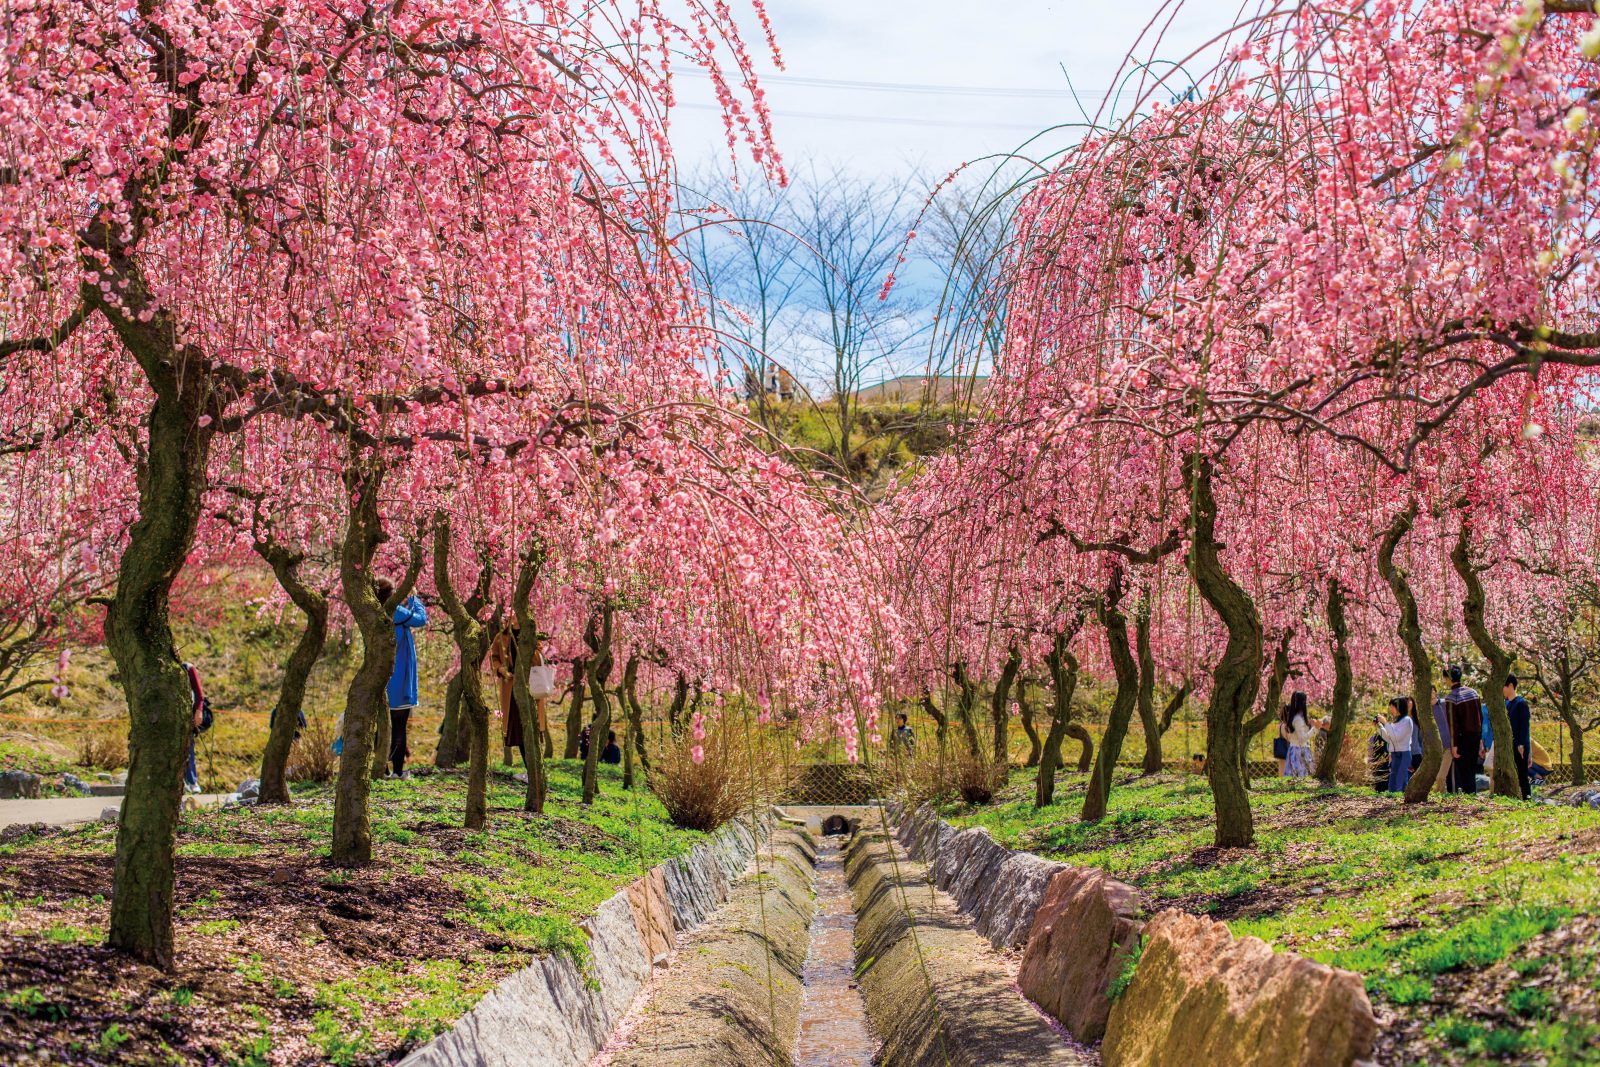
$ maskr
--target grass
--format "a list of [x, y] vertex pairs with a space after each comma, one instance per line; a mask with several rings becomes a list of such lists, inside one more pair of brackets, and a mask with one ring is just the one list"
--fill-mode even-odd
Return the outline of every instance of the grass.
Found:
[[[1600, 1063], [1600, 1019], [1595, 1017], [1600, 930], [1600, 812], [1487, 798], [1442, 797], [1419, 809], [1357, 789], [1317, 790], [1307, 784], [1273, 779], [1253, 783], [1258, 847], [1248, 850], [1214, 850], [1211, 798], [1203, 779], [1171, 775], [1123, 781], [1113, 793], [1108, 816], [1094, 825], [1077, 822], [1083, 780], [1074, 774], [1058, 786], [1058, 803], [1040, 812], [1032, 809], [1032, 777], [1019, 771], [994, 804], [979, 808], [947, 804], [941, 812], [956, 825], [983, 826], [1007, 846], [1102, 869], [1140, 889], [1155, 908], [1170, 906], [1227, 919], [1232, 930], [1362, 974], [1373, 1002], [1422, 1023], [1446, 1008], [1448, 1017], [1427, 1028], [1428, 1061], [1473, 1062], [1483, 1057], [1534, 1056], [1547, 1063]], [[1538, 950], [1556, 937], [1559, 951]]]
[[[465, 780], [458, 773], [372, 783], [371, 820], [375, 866], [354, 872], [325, 865], [333, 801], [328, 787], [298, 787], [293, 808], [206, 809], [187, 813], [180, 824], [178, 852], [183, 871], [221, 864], [221, 881], [184, 890], [185, 875], [179, 871], [178, 971], [142, 996], [113, 1001], [109, 989], [120, 981], [53, 983], [34, 973], [0, 975], [4, 1013], [37, 1021], [97, 1019], [95, 1030], [65, 1024], [44, 1039], [130, 1060], [160, 1059], [159, 1042], [171, 1040], [163, 1015], [185, 1020], [187, 1046], [176, 1050], [179, 1060], [248, 1064], [294, 1057], [284, 1047], [303, 1047], [310, 1061], [344, 1064], [384, 1063], [447, 1028], [497, 981], [543, 952], [565, 953], [585, 963], [589, 944], [579, 924], [612, 894], [656, 864], [688, 850], [704, 835], [674, 827], [648, 790], [622, 791], [618, 768], [601, 767], [602, 793], [591, 808], [581, 805], [581, 764], [552, 761], [546, 817], [522, 813], [523, 787], [502, 772], [490, 776], [488, 825], [482, 832], [461, 830]], [[93, 947], [103, 938], [107, 893], [58, 892], [46, 884], [7, 887], [0, 899], [0, 938], [26, 939], [33, 953]], [[90, 866], [108, 873], [116, 829], [92, 825], [11, 848], [14, 857], [38, 859], [47, 870]], [[426, 902], [396, 923], [429, 926], [429, 951], [360, 957], [361, 938], [386, 939], [393, 931], [380, 900], [391, 885], [394, 893]], [[359, 918], [328, 928], [323, 916], [331, 900]], [[295, 869], [300, 883], [273, 883], [279, 869]]]

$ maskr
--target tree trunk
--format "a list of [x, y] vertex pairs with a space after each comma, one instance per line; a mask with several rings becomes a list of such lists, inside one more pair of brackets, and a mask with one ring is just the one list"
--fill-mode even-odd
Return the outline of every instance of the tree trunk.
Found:
[[1008, 734], [1010, 693], [1021, 665], [1021, 651], [1014, 643], [1008, 648], [1007, 657], [1003, 665], [991, 697], [990, 710], [993, 734], [994, 761], [1002, 767], [1009, 763], [1009, 741]]
[[1479, 569], [1471, 560], [1471, 505], [1464, 499], [1460, 505], [1460, 526], [1457, 539], [1451, 553], [1452, 564], [1464, 586], [1463, 615], [1466, 628], [1479, 652], [1488, 662], [1488, 677], [1481, 692], [1484, 712], [1489, 716], [1496, 749], [1493, 771], [1493, 794], [1520, 799], [1521, 791], [1515, 767], [1510, 723], [1502, 692], [1503, 683], [1512, 668], [1512, 657], [1489, 632], [1486, 619], [1486, 598], [1479, 576]]
[[199, 423], [210, 402], [209, 382], [176, 334], [175, 322], [163, 311], [146, 324], [130, 318], [132, 308], [150, 303], [141, 283], [135, 280], [123, 310], [103, 305], [99, 288], [84, 286], [86, 300], [101, 308], [124, 344], [135, 354], [156, 396], [147, 420], [146, 453], [138, 471], [139, 513], [120, 561], [116, 593], [106, 614], [105, 635], [129, 709], [129, 772], [118, 827], [108, 942], [114, 948], [163, 970], [173, 963], [174, 858], [184, 765], [193, 734], [193, 697], [168, 624], [171, 589], [192, 546], [204, 494], [212, 431]]
[[[467, 792], [463, 826], [469, 830], [482, 830], [488, 821], [486, 800], [489, 750], [489, 711], [483, 689], [483, 665], [489, 650], [488, 632], [476, 613], [483, 608], [482, 597], [474, 594], [471, 606], [464, 604], [457, 593], [450, 573], [451, 523], [449, 515], [441, 510], [435, 515], [433, 537], [433, 578], [440, 601], [450, 617], [459, 655], [462, 684], [462, 704], [471, 730]], [[487, 589], [490, 564], [484, 557], [477, 585], [478, 590]]]
[[585, 661], [581, 658], [573, 660], [573, 677], [570, 688], [571, 698], [566, 718], [566, 734], [563, 759], [576, 759], [579, 754], [579, 745], [582, 726], [582, 711], [586, 696], [587, 674]]
[[391, 734], [392, 727], [387, 708], [387, 693], [384, 708], [379, 711], [376, 718], [370, 765], [370, 778], [375, 781], [384, 779], [389, 772], [389, 754], [392, 739]]
[[453, 769], [460, 760], [458, 737], [460, 733], [460, 712], [463, 682], [459, 668], [451, 674], [447, 683], [444, 702], [444, 711], [435, 758], [435, 766], [441, 769]]
[[1290, 648], [1295, 633], [1293, 626], [1284, 630], [1274, 648], [1273, 663], [1269, 675], [1264, 697], [1259, 708], [1246, 724], [1244, 745], [1246, 753], [1257, 735], [1269, 725], [1279, 722], [1284, 701], [1283, 693], [1291, 673]]
[[1145, 750], [1141, 769], [1144, 774], [1157, 774], [1163, 770], [1162, 729], [1154, 708], [1155, 666], [1151, 642], [1151, 620], [1148, 600], [1136, 615], [1135, 626], [1135, 640], [1138, 671], [1138, 685], [1137, 708], [1145, 740]]
[[1423, 642], [1418, 606], [1405, 571], [1394, 563], [1394, 555], [1400, 542], [1410, 532], [1417, 513], [1417, 506], [1413, 500], [1406, 510], [1396, 515], [1380, 540], [1376, 562], [1379, 573], [1389, 587], [1398, 607], [1397, 633], [1407, 654], [1412, 674], [1412, 697], [1417, 709], [1417, 721], [1423, 732], [1424, 742], [1423, 760], [1409, 782], [1404, 794], [1407, 805], [1427, 801], [1443, 759], [1443, 744], [1433, 714], [1433, 667]]
[[[1345, 613], [1345, 594], [1341, 581], [1334, 577], [1329, 579], [1326, 606], [1326, 616], [1332, 638], [1332, 658], [1334, 673], [1329, 729], [1315, 771], [1315, 776], [1323, 786], [1330, 787], [1336, 784], [1336, 770], [1345, 735], [1352, 713], [1353, 675], [1351, 658], [1348, 648], [1348, 625]], [[1419, 708], [1418, 719], [1423, 714]]]
[[1572, 713], [1569, 707], [1563, 714], [1568, 728], [1571, 745], [1571, 785], [1580, 787], [1588, 782], [1584, 765], [1584, 731], [1576, 715]]
[[299, 569], [304, 553], [291, 552], [272, 540], [257, 540], [255, 549], [271, 566], [280, 586], [306, 618], [305, 627], [285, 666], [276, 713], [263, 754], [261, 766], [259, 804], [290, 804], [286, 770], [302, 710], [309, 676], [321, 654], [326, 641], [329, 608], [326, 595], [307, 586], [300, 578]]
[[1035, 808], [1044, 808], [1053, 802], [1056, 772], [1060, 764], [1061, 749], [1071, 715], [1071, 704], [1078, 678], [1079, 664], [1068, 647], [1072, 634], [1067, 631], [1056, 635], [1046, 661], [1052, 684], [1052, 718], [1036, 774]]
[[1080, 820], [1086, 822], [1097, 821], [1105, 816], [1108, 806], [1115, 766], [1138, 699], [1139, 687], [1138, 669], [1130, 646], [1126, 617], [1117, 609], [1124, 589], [1122, 569], [1118, 566], [1113, 572], [1110, 587], [1096, 610], [1105, 631], [1117, 684], [1112, 708], [1087, 790]]
[[974, 756], [980, 755], [981, 749], [974, 722], [973, 713], [977, 699], [977, 686], [968, 673], [964, 662], [958, 659], [952, 667], [952, 676], [958, 687], [957, 700], [957, 708], [958, 720], [961, 726], [970, 751]]
[[538, 709], [528, 684], [529, 669], [540, 658], [541, 640], [530, 610], [531, 595], [541, 569], [547, 557], [543, 539], [535, 534], [523, 554], [512, 596], [512, 611], [517, 623], [517, 637], [513, 660], [513, 703], [522, 725], [523, 757], [528, 780], [524, 800], [524, 811], [543, 814], [548, 790], [545, 743], [548, 739], [548, 729], [540, 729]]
[[387, 538], [378, 510], [378, 495], [384, 476], [383, 467], [353, 459], [345, 472], [346, 488], [352, 497], [341, 551], [340, 578], [345, 601], [362, 636], [362, 659], [347, 691], [342, 750], [335, 793], [331, 862], [338, 866], [360, 866], [369, 863], [372, 855], [368, 806], [373, 737], [378, 716], [387, 717], [387, 686], [397, 654], [392, 614], [409, 595], [421, 566], [420, 545], [413, 545], [411, 566], [405, 579], [384, 604], [378, 598], [370, 564], [379, 545]]
[[934, 721], [936, 725], [936, 739], [941, 749], [948, 733], [948, 717], [938, 706], [929, 691], [924, 690], [920, 699], [922, 708]]
[[1035, 722], [1033, 709], [1027, 693], [1027, 677], [1018, 677], [1016, 684], [1017, 701], [1022, 728], [1029, 741], [1029, 754], [1025, 765], [1028, 769], [1037, 767], [1042, 756], [1043, 744]]
[[[1093, 736], [1084, 724], [1074, 721], [1069, 721], [1065, 733], [1066, 737], [1080, 742], [1080, 750], [1076, 769], [1078, 773], [1086, 773], [1090, 771], [1095, 757], [1095, 749]], [[1065, 762], [1058, 753], [1058, 765]]]
[[668, 726], [671, 735], [675, 740], [682, 728], [682, 719], [687, 704], [690, 687], [687, 677], [682, 671], [678, 671], [675, 675], [673, 699], [668, 711]]
[[1228, 635], [1224, 651], [1213, 669], [1211, 695], [1207, 710], [1207, 775], [1213, 794], [1217, 821], [1215, 843], [1220, 848], [1253, 846], [1253, 817], [1243, 771], [1243, 727], [1256, 698], [1262, 655], [1262, 629], [1259, 613], [1247, 593], [1228, 575], [1220, 560], [1216, 529], [1217, 507], [1212, 486], [1212, 465], [1204, 455], [1190, 454], [1189, 469], [1193, 517], [1189, 570], [1198, 590], [1224, 624]]
[[614, 609], [609, 603], [600, 608], [598, 623], [592, 617], [586, 630], [585, 639], [591, 651], [586, 667], [588, 695], [596, 710], [590, 725], [590, 741], [583, 768], [583, 788], [582, 803], [590, 806], [599, 792], [598, 769], [599, 756], [607, 743], [607, 732], [612, 718], [607, 687], [613, 660], [611, 651]]
[[[637, 677], [640, 659], [635, 655], [630, 657], [625, 667], [623, 679], [618, 691], [618, 698], [629, 722], [627, 737], [632, 743], [625, 746], [625, 754], [630, 768], [635, 757], [641, 770], [648, 774], [650, 770], [650, 762], [644, 733], [643, 708], [637, 694]], [[632, 780], [630, 771], [624, 774], [630, 789]]]

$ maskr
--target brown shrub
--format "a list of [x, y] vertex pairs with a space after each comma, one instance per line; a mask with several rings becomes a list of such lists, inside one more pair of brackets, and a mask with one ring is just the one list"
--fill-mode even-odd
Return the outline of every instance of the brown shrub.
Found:
[[1373, 785], [1374, 765], [1369, 757], [1368, 742], [1371, 735], [1357, 728], [1357, 724], [1352, 723], [1344, 738], [1335, 767], [1335, 777], [1341, 783], [1354, 786], [1369, 788]]
[[119, 723], [111, 723], [105, 726], [96, 727], [86, 730], [80, 740], [76, 759], [81, 766], [100, 770], [110, 771], [127, 766], [128, 760], [127, 736]]
[[969, 804], [988, 804], [1006, 783], [1009, 769], [1007, 765], [996, 761], [985, 750], [974, 754], [961, 742], [952, 740], [947, 742], [942, 753], [936, 745], [931, 745], [897, 761], [895, 769], [899, 791], [908, 802], [915, 804], [958, 797]]
[[704, 757], [698, 764], [693, 757], [697, 742], [686, 732], [655, 747], [649, 777], [649, 787], [660, 800], [676, 826], [709, 832], [736, 816], [770, 802], [776, 794], [775, 783], [766, 780], [749, 750], [740, 724], [726, 721], [716, 722], [707, 721], [704, 742], [698, 742]]
[[326, 783], [332, 781], [337, 770], [338, 758], [333, 752], [331, 747], [336, 737], [333, 720], [330, 716], [307, 715], [307, 724], [291, 753], [290, 777], [294, 780], [318, 783]]

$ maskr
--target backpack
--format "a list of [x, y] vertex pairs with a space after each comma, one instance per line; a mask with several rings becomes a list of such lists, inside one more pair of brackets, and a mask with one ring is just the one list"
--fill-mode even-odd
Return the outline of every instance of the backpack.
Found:
[[192, 664], [185, 663], [184, 666], [190, 683], [191, 693], [199, 713], [199, 722], [196, 728], [196, 733], [204, 733], [212, 727], [214, 722], [214, 714], [209, 701], [203, 694], [197, 670]]

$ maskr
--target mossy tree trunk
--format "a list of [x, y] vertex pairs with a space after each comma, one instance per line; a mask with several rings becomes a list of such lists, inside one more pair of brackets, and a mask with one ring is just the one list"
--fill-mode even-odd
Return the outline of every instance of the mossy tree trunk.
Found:
[[326, 594], [307, 585], [299, 574], [305, 553], [291, 550], [269, 537], [256, 538], [254, 549], [272, 568], [279, 585], [305, 617], [305, 626], [286, 664], [280, 688], [276, 715], [262, 756], [259, 803], [265, 805], [290, 803], [286, 771], [302, 710], [309, 677], [326, 644], [329, 607]]
[[441, 511], [435, 515], [433, 533], [433, 578], [440, 602], [451, 619], [461, 665], [463, 710], [471, 727], [467, 792], [463, 825], [468, 830], [482, 830], [487, 822], [487, 768], [490, 745], [489, 728], [489, 709], [483, 689], [483, 665], [489, 651], [489, 630], [479, 616], [486, 607], [492, 578], [492, 563], [486, 552], [479, 555], [480, 570], [474, 591], [464, 603], [456, 589], [449, 567], [452, 544], [452, 525], [448, 513]]
[[1389, 587], [1398, 609], [1396, 631], [1407, 654], [1412, 674], [1412, 698], [1418, 710], [1417, 720], [1424, 733], [1424, 757], [1416, 773], [1412, 775], [1404, 794], [1407, 805], [1427, 801], [1444, 758], [1443, 743], [1432, 712], [1433, 696], [1433, 667], [1423, 641], [1418, 605], [1405, 570], [1396, 563], [1394, 557], [1400, 543], [1411, 530], [1417, 514], [1417, 507], [1414, 500], [1405, 510], [1397, 514], [1380, 539], [1376, 561], [1378, 572]]
[[[105, 639], [116, 666], [129, 709], [128, 776], [118, 827], [108, 939], [112, 947], [162, 969], [173, 963], [174, 858], [184, 765], [193, 733], [193, 697], [170, 630], [170, 592], [192, 546], [206, 488], [212, 429], [222, 414], [201, 356], [178, 339], [176, 318], [156, 306], [130, 254], [113, 240], [109, 223], [104, 228], [106, 265], [87, 265], [120, 293], [120, 305], [107, 304], [98, 285], [83, 285], [84, 305], [100, 312], [143, 371], [154, 397], [146, 422], [144, 450], [135, 470], [140, 506], [119, 565], [116, 589], [105, 618]], [[148, 310], [148, 322], [137, 318]]]
[[1151, 619], [1149, 599], [1145, 598], [1135, 618], [1135, 644], [1138, 674], [1137, 708], [1145, 740], [1145, 751], [1141, 768], [1143, 774], [1157, 774], [1163, 769], [1162, 727], [1155, 710], [1155, 664], [1151, 640]]
[[1473, 506], [1469, 500], [1463, 498], [1458, 505], [1460, 523], [1457, 538], [1451, 553], [1452, 565], [1463, 584], [1465, 592], [1462, 605], [1465, 626], [1476, 647], [1488, 663], [1488, 675], [1481, 690], [1483, 708], [1491, 723], [1496, 751], [1493, 769], [1493, 794], [1520, 799], [1521, 791], [1516, 771], [1509, 718], [1502, 693], [1502, 686], [1513, 665], [1513, 657], [1489, 631], [1486, 615], [1486, 597], [1479, 575], [1481, 569], [1472, 558], [1471, 549]]
[[573, 676], [569, 691], [571, 695], [565, 722], [565, 743], [563, 753], [563, 759], [575, 759], [579, 756], [583, 708], [585, 702], [588, 672], [585, 660], [580, 657], [573, 660]]
[[1329, 579], [1325, 611], [1331, 637], [1331, 655], [1334, 671], [1329, 727], [1314, 775], [1323, 786], [1332, 787], [1336, 782], [1336, 772], [1343, 742], [1352, 715], [1353, 671], [1348, 645], [1349, 628], [1345, 612], [1346, 600], [1343, 585], [1336, 576]]
[[1216, 536], [1217, 507], [1212, 484], [1213, 468], [1207, 457], [1191, 453], [1188, 463], [1192, 513], [1189, 570], [1200, 594], [1224, 624], [1227, 634], [1224, 650], [1212, 671], [1212, 690], [1207, 710], [1207, 776], [1212, 790], [1216, 815], [1215, 843], [1219, 847], [1250, 847], [1254, 844], [1253, 819], [1244, 773], [1244, 726], [1256, 699], [1262, 655], [1262, 627], [1259, 614], [1249, 595], [1230, 577], [1220, 559], [1220, 545]]
[[434, 765], [440, 769], [453, 769], [460, 760], [458, 741], [462, 688], [463, 684], [459, 668], [451, 673], [446, 686], [443, 713]]
[[1115, 766], [1138, 699], [1140, 675], [1130, 646], [1127, 622], [1119, 607], [1124, 591], [1124, 574], [1121, 565], [1115, 565], [1105, 596], [1097, 604], [1096, 613], [1105, 632], [1117, 685], [1112, 707], [1086, 794], [1080, 817], [1081, 821], [1094, 822], [1106, 816]]
[[625, 772], [625, 787], [633, 788], [632, 766], [635, 759], [646, 774], [650, 772], [650, 761], [645, 737], [643, 717], [644, 710], [637, 694], [637, 680], [640, 657], [633, 654], [626, 663], [621, 684], [618, 688], [618, 699], [626, 714], [628, 722], [627, 738], [630, 743], [624, 746], [627, 765]]
[[1295, 631], [1294, 627], [1286, 627], [1280, 634], [1274, 648], [1272, 665], [1268, 673], [1266, 689], [1259, 707], [1246, 723], [1244, 744], [1246, 753], [1258, 734], [1269, 726], [1278, 723], [1284, 702], [1283, 694], [1292, 672], [1290, 649]]
[[996, 763], [1003, 766], [1009, 762], [1009, 739], [1008, 735], [1010, 694], [1022, 663], [1021, 651], [1015, 643], [1008, 647], [1007, 655], [991, 695], [990, 710], [993, 735], [993, 756]]
[[935, 722], [936, 732], [936, 741], [942, 750], [948, 731], [948, 716], [941, 710], [929, 690], [924, 690], [920, 699], [920, 704], [924, 711]]
[[1052, 717], [1036, 774], [1035, 808], [1044, 808], [1053, 802], [1056, 773], [1061, 761], [1061, 748], [1071, 716], [1071, 709], [1079, 672], [1079, 663], [1068, 647], [1075, 632], [1074, 627], [1056, 634], [1046, 661], [1052, 684]]
[[668, 710], [668, 725], [671, 736], [676, 739], [683, 726], [683, 718], [687, 705], [690, 688], [689, 681], [683, 670], [675, 673], [673, 698]]
[[421, 541], [413, 541], [407, 574], [386, 602], [380, 602], [371, 566], [377, 548], [388, 538], [377, 506], [385, 471], [381, 463], [356, 456], [345, 469], [345, 482], [350, 504], [340, 558], [340, 579], [343, 596], [362, 637], [362, 659], [347, 690], [343, 743], [335, 792], [331, 862], [338, 866], [361, 866], [370, 862], [372, 853], [368, 805], [372, 748], [377, 717], [387, 717], [387, 683], [393, 671], [396, 649], [392, 615], [411, 593], [423, 562]]
[[1042, 755], [1043, 743], [1035, 722], [1033, 706], [1028, 694], [1028, 679], [1024, 676], [1019, 676], [1015, 684], [1019, 716], [1023, 730], [1029, 741], [1029, 753], [1025, 764], [1025, 768], [1034, 768], [1038, 766]]
[[592, 804], [599, 791], [598, 770], [599, 757], [607, 742], [606, 738], [612, 718], [607, 687], [613, 664], [612, 647], [614, 608], [610, 603], [604, 603], [586, 626], [585, 640], [591, 652], [586, 665], [588, 693], [595, 710], [590, 726], [590, 742], [583, 766], [583, 787], [582, 802], [586, 805]]
[[956, 660], [951, 669], [952, 678], [957, 686], [957, 717], [962, 729], [964, 737], [973, 756], [980, 756], [981, 749], [974, 721], [974, 712], [977, 701], [977, 686], [967, 669], [964, 661]]
[[544, 744], [548, 728], [541, 729], [537, 705], [528, 684], [529, 670], [540, 657], [541, 636], [533, 619], [530, 605], [535, 584], [547, 558], [547, 551], [543, 538], [536, 534], [523, 553], [513, 591], [512, 609], [517, 625], [517, 635], [512, 668], [512, 687], [514, 707], [522, 726], [523, 757], [528, 779], [524, 799], [524, 810], [537, 814], [544, 812], [548, 789]]

